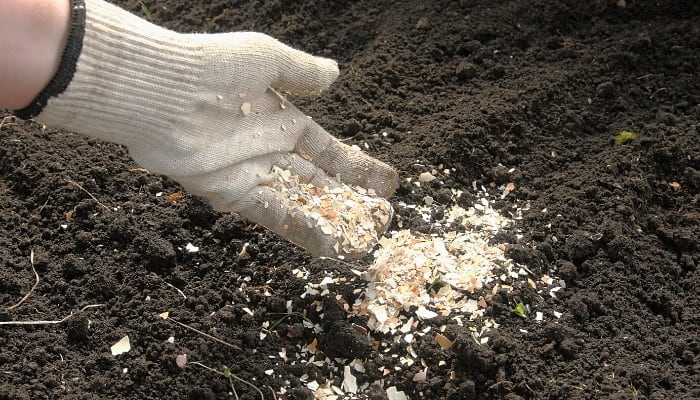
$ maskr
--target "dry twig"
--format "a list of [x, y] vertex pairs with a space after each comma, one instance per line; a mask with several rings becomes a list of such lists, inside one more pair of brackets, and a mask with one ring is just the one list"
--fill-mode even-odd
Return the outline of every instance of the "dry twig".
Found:
[[40, 283], [40, 279], [34, 265], [34, 254], [33, 249], [30, 252], [30, 261], [34, 275], [36, 280], [34, 284], [27, 294], [17, 303], [7, 308], [8, 311], [12, 310], [16, 308], [29, 298], [39, 284]]
[[15, 116], [5, 116], [7, 117], [3, 117], [1, 121], [0, 119], [0, 128], [1, 130], [3, 126], [15, 125], [17, 124], [16, 121], [17, 120]]
[[82, 186], [76, 182], [66, 178], [66, 182], [76, 187], [84, 192], [94, 200], [99, 205], [108, 211], [108, 212], [112, 210], [108, 207], [102, 203], [92, 194], [88, 191]]
[[186, 301], [187, 297], [181, 289], [180, 291], [180, 289], [161, 278], [166, 285], [175, 290], [176, 290]]
[[227, 342], [221, 339], [215, 337], [199, 330], [184, 323], [178, 321], [174, 319], [168, 315], [170, 313], [164, 313], [159, 316], [163, 319], [170, 321], [205, 337], [224, 345], [239, 351], [241, 350], [241, 348], [233, 344]]
[[103, 304], [94, 304], [85, 306], [76, 313], [72, 312], [67, 316], [59, 320], [49, 320], [27, 321], [0, 321], [0, 326], [3, 325], [44, 325], [59, 324], [64, 322], [72, 317], [78, 313], [82, 312], [87, 309], [91, 308], [102, 307], [105, 305]]

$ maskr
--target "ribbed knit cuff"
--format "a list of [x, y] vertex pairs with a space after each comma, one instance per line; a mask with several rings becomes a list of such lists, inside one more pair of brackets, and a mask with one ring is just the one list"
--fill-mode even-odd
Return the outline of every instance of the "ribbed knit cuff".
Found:
[[[190, 112], [190, 104], [198, 101], [198, 93], [204, 91], [196, 81], [203, 66], [210, 59], [202, 58], [202, 45], [199, 36], [188, 37], [152, 24], [123, 9], [103, 0], [83, 0], [86, 7], [85, 26], [82, 47], [70, 84], [60, 93], [50, 97], [40, 113], [33, 120], [52, 128], [58, 128], [127, 146], [132, 149], [132, 155], [148, 143], [161, 143], [160, 135], [173, 129], [173, 124], [183, 115]], [[209, 96], [216, 102], [216, 97], [205, 91]], [[222, 76], [218, 71], [212, 76]]]
[[85, 31], [86, 12], [84, 0], [71, 0], [71, 25], [69, 34], [66, 45], [61, 56], [59, 67], [56, 73], [47, 85], [27, 107], [14, 111], [15, 115], [23, 119], [30, 119], [40, 114], [50, 99], [64, 92], [72, 80], [76, 70], [77, 62], [82, 50], [83, 42]]

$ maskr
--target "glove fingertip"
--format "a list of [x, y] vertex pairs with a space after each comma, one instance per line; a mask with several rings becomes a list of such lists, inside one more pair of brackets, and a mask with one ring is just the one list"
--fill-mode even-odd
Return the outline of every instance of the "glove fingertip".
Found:
[[296, 61], [282, 67], [278, 81], [273, 86], [277, 88], [283, 89], [295, 95], [317, 95], [326, 89], [336, 80], [339, 75], [338, 65], [336, 61], [328, 58], [317, 57], [298, 51], [303, 55], [292, 58]]

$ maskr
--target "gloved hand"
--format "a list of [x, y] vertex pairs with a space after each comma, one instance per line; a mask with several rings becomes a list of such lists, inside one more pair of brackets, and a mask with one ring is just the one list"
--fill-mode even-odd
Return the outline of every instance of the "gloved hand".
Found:
[[[391, 217], [391, 207], [383, 197], [391, 195], [397, 186], [397, 174], [391, 167], [341, 143], [285, 99], [280, 93], [311, 95], [320, 93], [338, 77], [336, 62], [293, 49], [263, 34], [247, 32], [222, 34], [180, 34], [156, 26], [101, 0], [74, 0], [72, 28], [59, 70], [49, 86], [25, 109], [16, 111], [20, 117], [32, 117], [49, 127], [60, 128], [128, 146], [132, 158], [146, 169], [172, 177], [191, 193], [208, 198], [217, 211], [236, 211], [306, 249], [313, 255], [354, 257], [366, 253], [386, 229]], [[363, 188], [369, 190], [370, 197], [362, 194]]]

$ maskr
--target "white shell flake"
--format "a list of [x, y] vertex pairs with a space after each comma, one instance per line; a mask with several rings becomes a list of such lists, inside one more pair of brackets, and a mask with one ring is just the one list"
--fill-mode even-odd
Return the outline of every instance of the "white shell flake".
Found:
[[358, 187], [352, 187], [342, 184], [338, 188], [321, 187], [308, 183], [303, 183], [301, 178], [287, 170], [274, 166], [272, 171], [275, 177], [270, 186], [273, 190], [283, 193], [289, 202], [284, 206], [291, 212], [302, 212], [305, 216], [306, 222], [315, 221], [315, 226], [319, 226], [322, 233], [334, 237], [337, 241], [335, 249], [338, 254], [349, 254], [366, 253], [373, 249], [379, 240], [378, 231], [383, 231], [383, 227], [389, 223], [393, 214], [393, 210], [390, 204], [386, 199], [376, 196], [373, 191]]
[[131, 350], [130, 341], [128, 335], [123, 337], [111, 347], [111, 352], [113, 356], [116, 356], [130, 351]]
[[246, 116], [249, 115], [251, 111], [251, 104], [248, 102], [244, 102], [241, 106], [241, 111], [245, 117]]
[[[491, 208], [490, 201], [481, 197], [470, 210], [455, 205], [445, 210], [445, 217], [440, 221], [430, 221], [431, 207], [415, 205], [402, 205], [416, 211], [437, 228], [458, 224], [466, 228], [459, 231], [444, 231], [438, 234], [424, 235], [406, 229], [392, 232], [390, 237], [384, 237], [379, 240], [380, 247], [374, 253], [375, 261], [369, 268], [365, 277], [370, 281], [365, 298], [356, 308], [369, 314], [368, 328], [384, 333], [388, 333], [405, 327], [405, 322], [398, 316], [416, 306], [415, 316], [420, 320], [432, 319], [439, 315], [448, 316], [454, 313], [464, 313], [469, 320], [481, 315], [487, 303], [468, 296], [489, 285], [498, 284], [496, 271], [512, 272], [513, 262], [505, 257], [504, 246], [489, 243], [495, 233], [513, 222]], [[482, 330], [486, 331], [496, 324], [482, 325]], [[419, 180], [424, 181], [431, 178], [423, 175]]]

